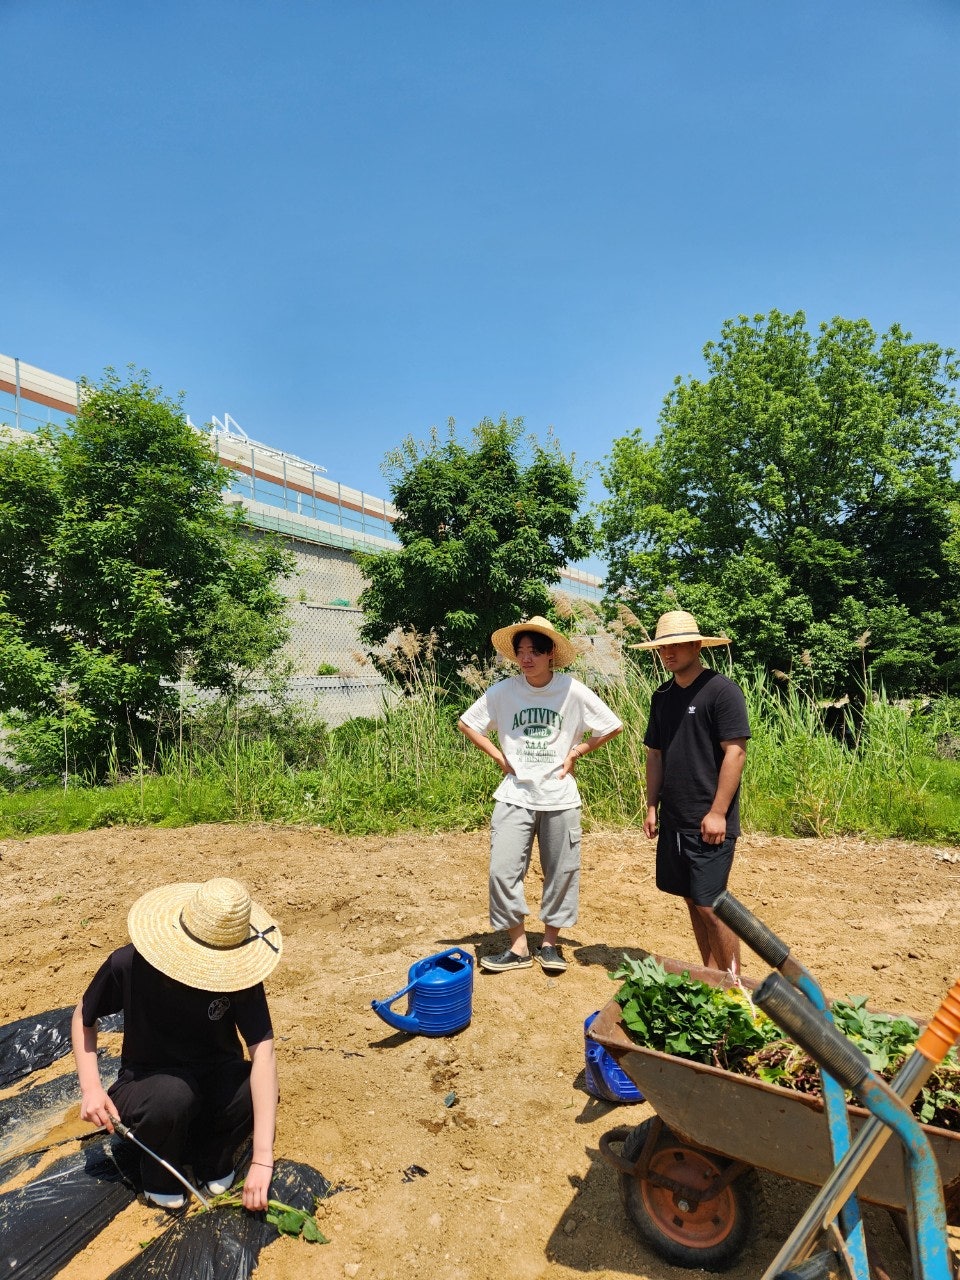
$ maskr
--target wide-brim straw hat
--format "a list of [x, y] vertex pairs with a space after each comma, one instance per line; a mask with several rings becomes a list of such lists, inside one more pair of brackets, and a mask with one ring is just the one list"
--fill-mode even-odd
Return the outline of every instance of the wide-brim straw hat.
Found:
[[535, 616], [530, 619], [499, 629], [492, 634], [491, 641], [496, 651], [510, 662], [518, 662], [513, 647], [513, 637], [520, 632], [536, 632], [549, 638], [553, 644], [553, 663], [555, 668], [570, 666], [578, 656], [578, 650], [568, 638], [558, 631], [542, 616]]
[[662, 614], [658, 620], [654, 639], [631, 645], [634, 649], [653, 649], [668, 645], [699, 641], [704, 648], [728, 645], [732, 642], [726, 637], [704, 636], [700, 634], [699, 627], [693, 615], [685, 611], [673, 611]]
[[241, 991], [262, 982], [274, 969], [282, 956], [282, 937], [276, 922], [252, 900], [242, 885], [230, 878], [216, 878], [204, 882], [174, 883], [148, 891], [131, 906], [127, 922], [129, 935], [138, 952], [160, 972], [192, 988], [217, 992]]

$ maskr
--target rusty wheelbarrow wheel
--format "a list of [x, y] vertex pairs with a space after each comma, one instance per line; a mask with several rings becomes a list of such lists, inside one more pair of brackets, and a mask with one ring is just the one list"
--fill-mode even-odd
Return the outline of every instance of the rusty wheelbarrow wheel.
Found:
[[646, 1177], [620, 1173], [620, 1193], [627, 1213], [643, 1240], [671, 1265], [722, 1272], [736, 1263], [754, 1233], [760, 1189], [755, 1169], [746, 1169], [711, 1198], [703, 1198], [730, 1167], [731, 1160], [686, 1144], [654, 1118], [634, 1128], [623, 1141], [621, 1158], [632, 1163], [639, 1159], [653, 1124], [661, 1127], [649, 1160]]

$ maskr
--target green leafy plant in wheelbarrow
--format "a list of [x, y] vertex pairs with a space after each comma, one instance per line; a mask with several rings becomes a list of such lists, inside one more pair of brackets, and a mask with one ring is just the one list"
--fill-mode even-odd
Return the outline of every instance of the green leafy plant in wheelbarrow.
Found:
[[[820, 1094], [820, 1074], [816, 1064], [752, 1003], [745, 987], [715, 988], [689, 974], [669, 972], [654, 956], [635, 960], [627, 958], [611, 976], [622, 983], [615, 997], [626, 1029], [643, 1046], [806, 1093]], [[921, 1028], [912, 1018], [867, 1010], [866, 997], [858, 996], [832, 1002], [831, 1010], [836, 1027], [866, 1055], [873, 1070], [890, 1080], [915, 1046]], [[960, 1132], [960, 1063], [954, 1049], [936, 1069], [912, 1105], [920, 1122]]]

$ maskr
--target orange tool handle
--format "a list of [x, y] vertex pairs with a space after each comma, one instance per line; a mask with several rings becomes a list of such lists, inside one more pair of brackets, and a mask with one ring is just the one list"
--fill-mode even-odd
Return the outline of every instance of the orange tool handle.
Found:
[[933, 1063], [940, 1063], [960, 1035], [960, 980], [958, 980], [944, 999], [941, 1005], [923, 1032], [916, 1045], [916, 1050]]

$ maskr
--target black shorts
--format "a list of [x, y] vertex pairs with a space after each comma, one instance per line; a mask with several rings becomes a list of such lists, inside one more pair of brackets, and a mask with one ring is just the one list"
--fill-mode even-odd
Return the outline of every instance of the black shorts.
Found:
[[656, 851], [656, 886], [662, 891], [687, 898], [698, 906], [710, 906], [726, 888], [734, 856], [736, 837], [728, 837], [719, 845], [706, 844], [698, 832], [677, 832], [661, 828]]

